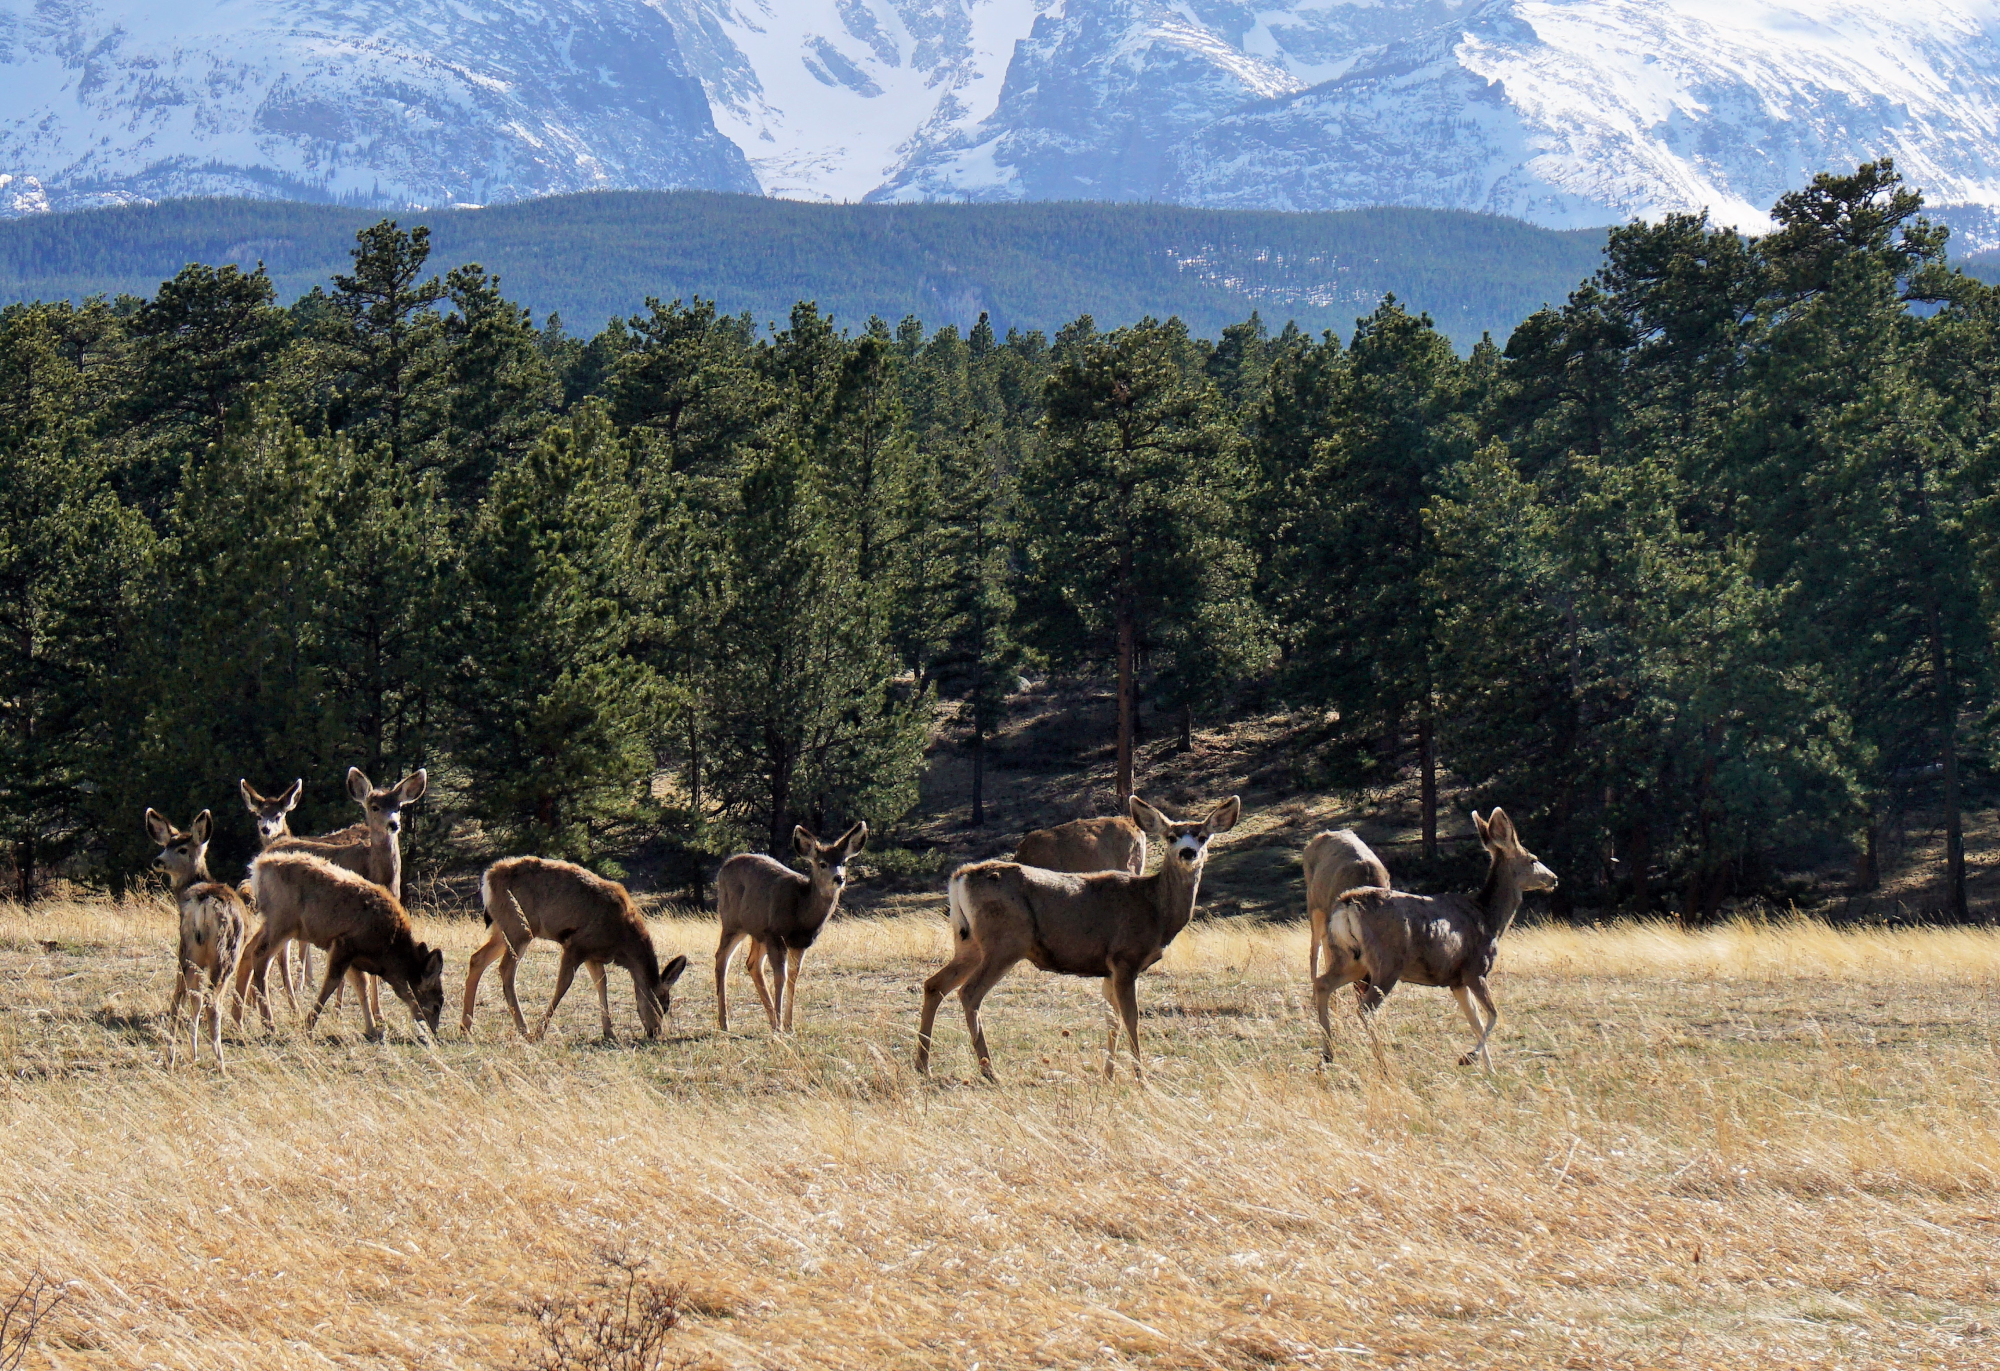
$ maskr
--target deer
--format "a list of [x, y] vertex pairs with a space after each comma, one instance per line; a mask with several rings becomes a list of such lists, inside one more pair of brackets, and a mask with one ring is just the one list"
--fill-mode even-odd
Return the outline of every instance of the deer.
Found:
[[[402, 863], [400, 847], [401, 810], [427, 792], [427, 771], [421, 768], [390, 787], [376, 787], [358, 767], [350, 767], [346, 777], [347, 792], [363, 809], [363, 822], [321, 837], [311, 838], [290, 835], [287, 817], [303, 785], [297, 780], [285, 794], [292, 799], [268, 819], [267, 807], [275, 809], [279, 801], [265, 801], [244, 779], [238, 782], [247, 806], [257, 815], [260, 840], [266, 850], [306, 851], [383, 886], [400, 901]], [[380, 1018], [379, 988], [369, 987], [370, 1010]], [[311, 978], [310, 953], [303, 944], [301, 951], [305, 979]], [[281, 970], [281, 978], [291, 1000], [290, 974]]]
[[[727, 1033], [726, 971], [736, 943], [749, 938], [746, 967], [774, 1033], [791, 1032], [801, 960], [837, 907], [845, 883], [848, 861], [866, 845], [868, 825], [859, 821], [832, 843], [823, 843], [801, 825], [793, 830], [793, 849], [808, 865], [805, 875], [762, 853], [740, 853], [724, 862], [717, 876], [717, 906], [722, 928], [715, 963], [717, 1025]], [[768, 960], [776, 996], [766, 985], [759, 959]]]
[[[297, 938], [328, 951], [326, 977], [304, 1027], [311, 1033], [324, 1006], [342, 980], [370, 973], [388, 983], [409, 1008], [421, 1036], [434, 1039], [443, 1004], [442, 952], [416, 940], [402, 903], [387, 889], [308, 851], [276, 849], [259, 854], [250, 865], [254, 900], [264, 922], [246, 950], [237, 973], [237, 1016], [241, 1018], [244, 980], [255, 977], [260, 989], [268, 960], [287, 939]], [[380, 1040], [384, 1026], [356, 985], [367, 1038]], [[267, 1027], [272, 1025], [267, 997], [262, 1003]]]
[[[302, 795], [303, 779], [297, 779], [286, 789], [275, 796], [267, 797], [255, 790], [246, 779], [239, 778], [239, 791], [257, 829], [260, 851], [294, 837], [289, 828], [289, 817]], [[293, 978], [289, 952], [292, 945], [288, 943], [286, 953], [277, 959], [280, 979], [292, 1009], [296, 1014], [297, 1002], [293, 992]], [[301, 984], [309, 984], [312, 974], [309, 944], [299, 944]], [[252, 896], [248, 875], [236, 888], [247, 903]]]
[[1050, 828], [1031, 831], [1023, 835], [1012, 860], [1019, 864], [1057, 872], [1076, 873], [1120, 869], [1136, 876], [1144, 873], [1147, 857], [1146, 835], [1127, 817], [1080, 818]]
[[244, 941], [246, 923], [244, 903], [237, 890], [210, 877], [205, 853], [214, 828], [212, 813], [203, 809], [186, 832], [177, 829], [160, 813], [147, 807], [143, 819], [150, 838], [162, 848], [152, 863], [168, 875], [179, 912], [179, 939], [176, 983], [168, 1012], [169, 1030], [167, 1066], [175, 1061], [178, 1037], [174, 1024], [183, 1000], [191, 997], [190, 1062], [198, 1064], [203, 1019], [206, 1015], [218, 1071], [227, 1074], [221, 1034], [223, 988], [235, 978]]
[[1362, 887], [1388, 889], [1392, 883], [1383, 863], [1351, 829], [1323, 831], [1310, 840], [1301, 854], [1307, 890], [1307, 909], [1311, 930], [1309, 953], [1309, 979], [1317, 978], [1330, 910], [1347, 891]]
[[[1348, 890], [1332, 905], [1326, 929], [1327, 969], [1313, 979], [1315, 1006], [1323, 1034], [1323, 1058], [1333, 1060], [1329, 1003], [1333, 992], [1346, 983], [1362, 984], [1361, 1015], [1373, 1038], [1373, 1014], [1399, 982], [1447, 988], [1478, 1038], [1458, 1064], [1492, 1066], [1487, 1043], [1499, 1016], [1485, 981], [1495, 962], [1497, 943], [1511, 925], [1525, 892], [1556, 889], [1557, 877], [1521, 844], [1512, 820], [1497, 807], [1483, 820], [1476, 811], [1470, 817], [1490, 860], [1485, 881], [1479, 895], [1420, 896], [1367, 886]], [[1487, 1016], [1483, 1024], [1473, 1005], [1475, 998]]]
[[1101, 978], [1103, 993], [1112, 1013], [1105, 1063], [1106, 1080], [1114, 1079], [1120, 1018], [1130, 1043], [1135, 1078], [1144, 1085], [1135, 981], [1191, 921], [1211, 840], [1234, 827], [1243, 811], [1240, 798], [1232, 795], [1198, 821], [1176, 822], [1134, 794], [1127, 801], [1132, 820], [1149, 837], [1165, 846], [1160, 869], [1150, 876], [1115, 870], [1081, 874], [1059, 873], [1014, 862], [990, 861], [961, 866], [948, 880], [949, 923], [957, 945], [948, 963], [924, 982], [916, 1061], [917, 1072], [928, 1075], [934, 1017], [945, 993], [957, 989], [981, 1075], [997, 1083], [979, 1013], [985, 996], [1021, 959], [1055, 974]]
[[[470, 1035], [479, 984], [488, 966], [498, 958], [503, 992], [518, 1032], [530, 1042], [542, 1039], [580, 964], [589, 968], [599, 998], [602, 1040], [611, 1041], [616, 1037], [608, 1003], [605, 964], [620, 965], [632, 975], [640, 1019], [647, 1038], [657, 1038], [663, 1012], [671, 1012], [671, 990], [689, 964], [686, 955], [676, 955], [662, 968], [646, 925], [625, 886], [601, 877], [576, 864], [524, 855], [495, 862], [482, 877], [481, 898], [493, 930], [485, 943], [471, 955], [464, 989], [461, 1030]], [[538, 1027], [530, 1033], [517, 1000], [514, 979], [520, 956], [535, 937], [560, 943], [562, 956], [554, 993]]]

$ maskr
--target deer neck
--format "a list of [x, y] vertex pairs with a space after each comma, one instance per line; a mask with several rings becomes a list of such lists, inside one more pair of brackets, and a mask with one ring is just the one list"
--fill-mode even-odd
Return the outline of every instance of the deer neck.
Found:
[[370, 829], [368, 842], [370, 871], [386, 889], [400, 901], [401, 895], [401, 867], [400, 844], [397, 836], [386, 828]]
[[842, 890], [838, 886], [824, 892], [811, 877], [807, 877], [807, 889], [804, 913], [804, 920], [809, 926], [817, 927], [826, 922], [837, 908]]
[[172, 877], [172, 891], [177, 900], [196, 885], [211, 883], [212, 879], [207, 867], [204, 853], [203, 858], [192, 864], [186, 874], [177, 874]]
[[1523, 894], [1518, 882], [1507, 879], [1503, 872], [1503, 864], [1497, 859], [1490, 859], [1487, 877], [1478, 900], [1489, 936], [1497, 940], [1510, 926], [1522, 902]]
[[1160, 918], [1162, 946], [1171, 941], [1191, 920], [1196, 904], [1200, 880], [1204, 863], [1198, 863], [1191, 869], [1183, 867], [1176, 861], [1174, 853], [1169, 848], [1161, 867], [1154, 875], [1142, 879], [1151, 882], [1154, 907]]

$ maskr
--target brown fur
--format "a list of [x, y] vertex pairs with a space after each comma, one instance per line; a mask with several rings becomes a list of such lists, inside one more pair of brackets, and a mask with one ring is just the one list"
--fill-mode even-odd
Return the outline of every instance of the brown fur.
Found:
[[[322, 1008], [342, 978], [367, 973], [383, 978], [411, 1010], [414, 1019], [434, 1033], [443, 1004], [442, 953], [416, 941], [402, 903], [382, 887], [308, 852], [274, 850], [258, 855], [251, 867], [255, 903], [263, 919], [238, 971], [237, 1015], [241, 1015], [243, 983], [254, 976], [261, 992], [265, 965], [285, 940], [296, 937], [328, 951], [327, 975], [305, 1026], [311, 1031]], [[377, 1020], [364, 998], [361, 1003], [365, 1028], [370, 1038], [381, 1035]], [[263, 1001], [266, 1024], [271, 1023], [268, 998]]]
[[[807, 862], [809, 874], [801, 874], [764, 854], [737, 854], [726, 861], [717, 876], [717, 906], [722, 930], [715, 960], [717, 1024], [727, 1031], [726, 973], [730, 955], [739, 940], [750, 939], [746, 966], [774, 1033], [791, 1029], [801, 959], [835, 910], [845, 883], [846, 863], [866, 845], [868, 825], [859, 822], [833, 843], [821, 843], [801, 825], [793, 831], [794, 850]], [[766, 985], [759, 959], [768, 961], [777, 996]]]
[[[1557, 878], [1521, 845], [1511, 820], [1497, 807], [1487, 819], [1471, 816], [1489, 855], [1489, 872], [1480, 895], [1420, 896], [1367, 887], [1348, 891], [1333, 907], [1327, 925], [1328, 968], [1314, 979], [1315, 1005], [1323, 1032], [1324, 1055], [1332, 1060], [1329, 998], [1342, 984], [1362, 984], [1362, 1015], [1373, 1037], [1373, 1013], [1399, 982], [1449, 988], [1478, 1038], [1459, 1064], [1490, 1063], [1486, 1042], [1499, 1018], [1485, 981], [1495, 961], [1497, 942], [1511, 924], [1525, 891], [1554, 889]], [[1471, 1003], [1475, 997], [1488, 1016], [1483, 1026]]]
[[1137, 1076], [1143, 1081], [1137, 1020], [1136, 977], [1152, 965], [1192, 918], [1210, 838], [1233, 827], [1241, 813], [1240, 799], [1230, 797], [1201, 821], [1176, 823], [1134, 795], [1128, 803], [1134, 820], [1150, 836], [1166, 845], [1159, 872], [1139, 877], [1123, 870], [1069, 875], [1011, 862], [983, 862], [962, 867], [949, 879], [948, 900], [957, 950], [948, 964], [925, 982], [915, 1065], [927, 1073], [934, 1017], [944, 995], [957, 988], [982, 1075], [995, 1080], [978, 1010], [985, 996], [1021, 959], [1058, 974], [1102, 977], [1105, 998], [1115, 1012], [1106, 1057], [1106, 1077], [1113, 1075], [1119, 1018], [1125, 1024]]
[[1034, 830], [1024, 835], [1013, 857], [1015, 863], [1057, 872], [1080, 873], [1111, 870], [1143, 875], [1147, 857], [1146, 837], [1129, 818], [1118, 816], [1078, 819], [1046, 829]]
[[1307, 892], [1307, 908], [1311, 929], [1309, 953], [1309, 978], [1318, 977], [1321, 948], [1325, 941], [1328, 916], [1334, 905], [1347, 891], [1362, 887], [1390, 888], [1391, 880], [1382, 862], [1352, 830], [1322, 831], [1307, 843], [1302, 855]]
[[[470, 959], [464, 990], [461, 1028], [470, 1034], [479, 983], [488, 965], [498, 958], [503, 992], [518, 1031], [531, 1041], [540, 1039], [570, 986], [579, 964], [587, 966], [598, 991], [603, 1039], [614, 1038], [604, 966], [608, 963], [624, 967], [632, 976], [639, 1015], [647, 1038], [657, 1038], [663, 1011], [670, 1010], [672, 987], [688, 965], [686, 956], [676, 956], [662, 969], [649, 933], [626, 888], [571, 863], [526, 856], [497, 861], [484, 875], [480, 892], [493, 932]], [[514, 979], [520, 956], [532, 939], [547, 938], [563, 947], [555, 991], [539, 1026], [530, 1034], [518, 1003]]]
[[174, 1059], [178, 1035], [172, 1024], [184, 999], [192, 997], [190, 1060], [197, 1062], [204, 1014], [210, 1025], [212, 1047], [219, 1071], [227, 1071], [221, 1041], [222, 991], [236, 975], [246, 927], [245, 907], [239, 893], [209, 876], [205, 852], [213, 830], [212, 814], [204, 809], [187, 832], [177, 830], [162, 816], [150, 808], [144, 813], [148, 834], [162, 847], [153, 864], [168, 873], [180, 913], [176, 984], [169, 1010], [169, 1066]]

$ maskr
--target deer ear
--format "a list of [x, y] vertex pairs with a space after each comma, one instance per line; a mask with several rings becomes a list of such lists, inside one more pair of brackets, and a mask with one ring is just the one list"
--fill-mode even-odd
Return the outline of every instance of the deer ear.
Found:
[[1511, 845], [1518, 844], [1518, 836], [1510, 818], [1498, 807], [1489, 812], [1487, 823], [1487, 832], [1493, 842]]
[[425, 980], [441, 975], [444, 957], [442, 949], [434, 948], [429, 950], [429, 954], [425, 962], [424, 976]]
[[849, 856], [864, 849], [869, 834], [868, 825], [864, 821], [856, 823], [842, 838], [839, 844]]
[[150, 807], [146, 809], [144, 818], [146, 830], [152, 841], [163, 847], [170, 843], [173, 831], [170, 823], [156, 811]]
[[350, 767], [346, 777], [346, 784], [349, 795], [358, 803], [365, 803], [373, 791], [372, 781], [357, 767]]
[[658, 984], [662, 988], [669, 987], [676, 983], [688, 966], [688, 958], [684, 955], [676, 955], [662, 970]]
[[1489, 841], [1489, 826], [1487, 820], [1481, 818], [1476, 810], [1469, 813], [1480, 841], [1484, 844]]
[[798, 855], [810, 859], [815, 853], [818, 845], [816, 839], [801, 825], [797, 825], [793, 833], [793, 846]]
[[279, 798], [284, 801], [285, 812], [289, 812], [295, 808], [301, 797], [303, 784], [302, 779], [295, 779], [289, 788]]
[[1164, 839], [1170, 834], [1172, 827], [1171, 821], [1160, 811], [1141, 799], [1136, 793], [1128, 798], [1128, 810], [1133, 821], [1149, 836]]
[[1220, 833], [1233, 828], [1240, 816], [1242, 808], [1240, 797], [1232, 795], [1229, 799], [1216, 806], [1203, 823], [1203, 831], [1208, 834]]
[[213, 828], [213, 818], [211, 812], [205, 809], [196, 817], [191, 830], [194, 839], [197, 844], [205, 844], [209, 841]]
[[419, 769], [403, 780], [398, 786], [402, 804], [413, 804], [427, 792], [427, 769]]
[[262, 797], [252, 788], [246, 779], [239, 779], [239, 790], [247, 809], [252, 812], [258, 811], [264, 802]]

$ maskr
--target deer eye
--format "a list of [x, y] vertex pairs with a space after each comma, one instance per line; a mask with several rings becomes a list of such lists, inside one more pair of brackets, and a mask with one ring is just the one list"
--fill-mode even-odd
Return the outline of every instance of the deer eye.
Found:
[[186, 855], [188, 851], [187, 846], [182, 846], [177, 849], [177, 855]]

